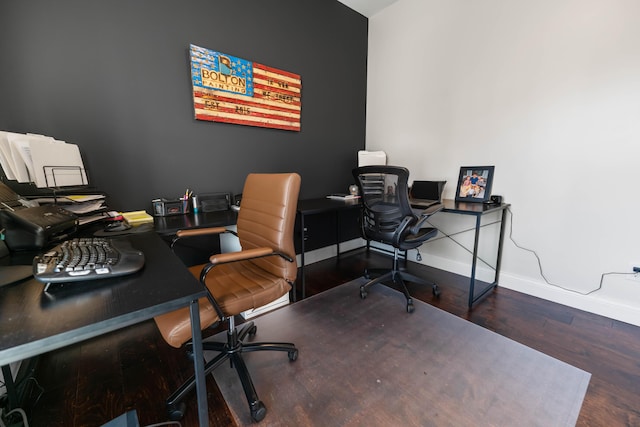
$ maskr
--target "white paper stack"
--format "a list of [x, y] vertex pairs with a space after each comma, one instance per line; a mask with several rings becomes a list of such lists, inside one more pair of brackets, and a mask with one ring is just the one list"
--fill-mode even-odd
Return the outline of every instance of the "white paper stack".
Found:
[[47, 188], [88, 185], [88, 181], [78, 146], [46, 136], [33, 134], [22, 134], [0, 131], [0, 164], [8, 180], [15, 180], [21, 183], [33, 182], [38, 188]]

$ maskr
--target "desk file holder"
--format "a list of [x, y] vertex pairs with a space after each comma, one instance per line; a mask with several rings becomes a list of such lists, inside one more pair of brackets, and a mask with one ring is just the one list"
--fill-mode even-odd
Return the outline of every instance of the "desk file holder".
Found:
[[[81, 166], [43, 166], [44, 175], [47, 188], [56, 188], [72, 186], [88, 186], [86, 171]], [[65, 184], [64, 179], [70, 179], [71, 184]], [[66, 171], [71, 173], [68, 174], [62, 173]], [[52, 181], [50, 183], [50, 176]]]
[[153, 210], [153, 216], [166, 216], [184, 214], [189, 211], [189, 200], [175, 199], [170, 200], [168, 199], [161, 198], [152, 200]]
[[[44, 166], [43, 171], [46, 183], [46, 187], [37, 187], [32, 176], [30, 183], [21, 183], [13, 180], [11, 185], [18, 194], [27, 198], [42, 198], [49, 197], [53, 198], [53, 203], [56, 203], [56, 199], [66, 194], [81, 193], [89, 193], [88, 186], [88, 182], [85, 169], [79, 166]], [[77, 181], [65, 181], [65, 177], [73, 176], [77, 178]], [[67, 185], [62, 185], [66, 182], [77, 182], [77, 184]], [[62, 173], [65, 171], [70, 172], [71, 175]]]

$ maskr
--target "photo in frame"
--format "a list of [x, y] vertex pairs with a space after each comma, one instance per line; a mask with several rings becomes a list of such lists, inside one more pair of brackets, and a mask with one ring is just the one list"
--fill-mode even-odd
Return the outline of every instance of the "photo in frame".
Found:
[[494, 166], [465, 166], [460, 168], [455, 200], [467, 202], [484, 202], [490, 200], [494, 171]]

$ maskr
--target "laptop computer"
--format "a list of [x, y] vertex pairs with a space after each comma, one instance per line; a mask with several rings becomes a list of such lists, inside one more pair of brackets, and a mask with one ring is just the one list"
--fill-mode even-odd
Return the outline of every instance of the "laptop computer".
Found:
[[410, 202], [413, 207], [418, 208], [425, 209], [437, 204], [441, 203], [441, 197], [446, 181], [419, 181], [417, 180], [413, 182], [410, 191]]

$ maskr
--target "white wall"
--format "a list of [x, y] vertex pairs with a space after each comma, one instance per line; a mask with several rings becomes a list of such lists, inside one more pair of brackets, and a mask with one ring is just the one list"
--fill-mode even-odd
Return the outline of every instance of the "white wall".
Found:
[[[511, 206], [514, 242], [538, 253], [546, 280], [541, 276], [534, 253], [517, 248], [507, 233], [500, 285], [634, 324], [640, 325], [640, 279], [629, 275], [605, 275], [600, 290], [584, 296], [600, 286], [603, 272], [631, 273], [633, 265], [640, 266], [639, 204], [636, 190], [640, 160], [640, 0], [401, 0], [370, 18], [367, 123], [367, 150], [386, 150], [390, 164], [404, 165], [411, 171], [411, 179], [447, 179], [445, 198], [453, 198], [460, 165], [496, 165], [493, 194], [501, 194]], [[422, 247], [424, 262], [455, 271], [468, 270], [468, 254], [444, 239]], [[441, 213], [433, 220], [450, 233], [468, 226], [468, 220]], [[468, 232], [459, 238], [470, 243]]]

